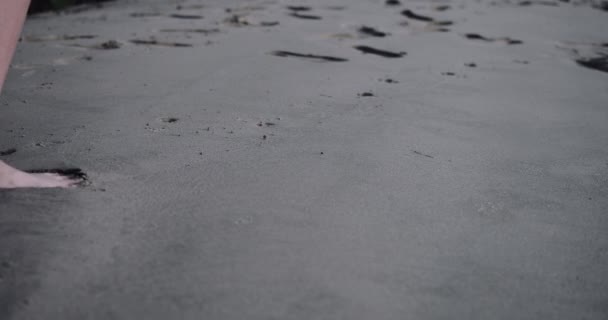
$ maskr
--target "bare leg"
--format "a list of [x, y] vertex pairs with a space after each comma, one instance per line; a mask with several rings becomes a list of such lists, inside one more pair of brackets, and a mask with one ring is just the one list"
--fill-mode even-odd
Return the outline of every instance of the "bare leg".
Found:
[[[26, 15], [30, 0], [0, 0], [0, 90], [4, 83], [9, 67]], [[79, 182], [56, 174], [30, 174], [11, 167], [0, 160], [0, 189], [13, 188], [36, 188], [69, 187]]]

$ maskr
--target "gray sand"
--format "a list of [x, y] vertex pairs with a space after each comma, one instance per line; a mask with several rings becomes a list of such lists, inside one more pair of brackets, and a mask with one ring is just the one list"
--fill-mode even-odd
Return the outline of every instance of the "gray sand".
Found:
[[[223, 1], [181, 2], [157, 1], [124, 1], [63, 15], [45, 14], [29, 19], [0, 103], [0, 151], [16, 147], [18, 152], [1, 158], [24, 169], [80, 167], [90, 176], [90, 186], [73, 190], [0, 191], [0, 319], [608, 319], [608, 73], [579, 66], [574, 60], [601, 55], [608, 28], [608, 13], [585, 4], [555, 2], [557, 7], [536, 2], [524, 7], [502, 1], [451, 1], [451, 10], [435, 11], [432, 2], [419, 1], [389, 8], [381, 0]], [[440, 21], [453, 21], [448, 33], [400, 14], [405, 8]], [[344, 63], [271, 54], [276, 50], [344, 58]], [[359, 44], [408, 55], [390, 59], [354, 50]], [[321, 21], [291, 17], [286, 5], [310, 5], [314, 10], [298, 14], [321, 16]], [[384, 38], [357, 32], [363, 24], [389, 34]], [[120, 49], [96, 49], [107, 40], [119, 41]], [[495, 41], [467, 40], [466, 33], [476, 33]], [[203, 15], [203, 19], [177, 19], [170, 14]], [[216, 29], [220, 32], [177, 32], [173, 29]], [[130, 43], [134, 39], [152, 41], [153, 46]], [[524, 41], [518, 45], [507, 45], [505, 37]], [[96, 38], [70, 39], [62, 36], [92, 35]], [[130, 17], [131, 13], [154, 13], [149, 16]], [[193, 47], [171, 47], [176, 42]], [[234, 13], [242, 16], [225, 22]]]

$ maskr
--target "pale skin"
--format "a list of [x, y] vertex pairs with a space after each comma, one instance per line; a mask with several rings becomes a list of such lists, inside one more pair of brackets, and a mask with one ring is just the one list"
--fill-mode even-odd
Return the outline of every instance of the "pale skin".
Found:
[[[29, 6], [30, 0], [0, 0], [0, 90], [2, 89], [21, 31], [27, 12]], [[0, 189], [29, 188], [66, 188], [71, 187], [80, 182], [58, 174], [49, 173], [31, 174], [17, 169], [0, 160]]]

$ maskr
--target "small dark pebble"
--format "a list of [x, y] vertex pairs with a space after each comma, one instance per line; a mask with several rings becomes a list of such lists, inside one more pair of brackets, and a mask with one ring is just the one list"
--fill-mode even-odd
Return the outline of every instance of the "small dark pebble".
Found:
[[106, 50], [119, 49], [122, 45], [118, 41], [114, 40], [110, 40], [105, 42], [104, 42], [99, 45], [99, 48]]
[[386, 37], [388, 34], [384, 32], [378, 30], [374, 28], [366, 26], [362, 26], [361, 28], [360, 26], [359, 32], [363, 34], [375, 37]]
[[516, 45], [523, 44], [523, 41], [515, 39], [508, 38], [504, 38], [505, 42], [509, 45]]
[[371, 92], [365, 92], [358, 95], [361, 97], [371, 97], [376, 96]]

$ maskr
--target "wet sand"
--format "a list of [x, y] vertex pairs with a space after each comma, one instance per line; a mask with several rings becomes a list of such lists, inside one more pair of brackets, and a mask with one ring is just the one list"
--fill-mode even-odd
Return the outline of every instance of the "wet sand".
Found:
[[30, 17], [0, 101], [0, 158], [25, 170], [81, 168], [89, 182], [76, 190], [0, 191], [0, 319], [604, 319], [608, 318], [608, 77], [606, 71], [608, 15], [600, 2], [516, 1], [411, 1], [333, 0], [269, 1], [221, 0], [173, 2], [159, 1], [121, 1], [98, 7], [79, 7], [63, 14], [44, 14]]

